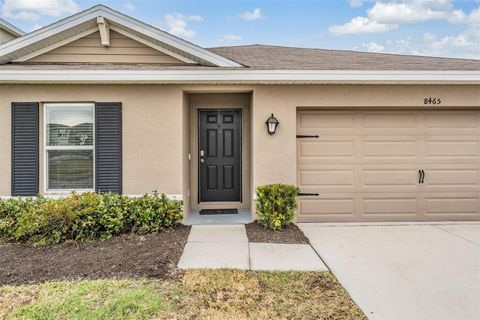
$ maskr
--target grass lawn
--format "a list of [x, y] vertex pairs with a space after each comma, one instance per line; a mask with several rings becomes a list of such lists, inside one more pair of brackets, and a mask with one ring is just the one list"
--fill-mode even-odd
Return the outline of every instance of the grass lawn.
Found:
[[225, 270], [188, 270], [176, 280], [93, 280], [73, 282], [48, 282], [40, 284], [0, 287], [0, 319], [174, 319], [341, 319], [365, 319], [364, 315], [333, 276], [327, 272], [260, 272]]

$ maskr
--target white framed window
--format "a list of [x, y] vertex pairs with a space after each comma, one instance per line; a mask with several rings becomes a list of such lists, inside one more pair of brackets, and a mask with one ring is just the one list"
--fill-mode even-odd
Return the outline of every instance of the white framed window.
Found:
[[44, 135], [45, 191], [50, 192], [91, 191], [95, 190], [95, 128], [94, 109], [95, 107], [93, 103], [46, 103], [44, 106]]

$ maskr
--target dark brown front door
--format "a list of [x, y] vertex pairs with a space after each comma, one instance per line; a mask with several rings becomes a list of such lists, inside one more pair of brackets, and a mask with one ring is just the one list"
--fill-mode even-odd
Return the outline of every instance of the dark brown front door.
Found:
[[211, 110], [199, 110], [199, 196], [200, 202], [231, 201], [241, 201], [241, 110], [223, 110], [211, 109]]

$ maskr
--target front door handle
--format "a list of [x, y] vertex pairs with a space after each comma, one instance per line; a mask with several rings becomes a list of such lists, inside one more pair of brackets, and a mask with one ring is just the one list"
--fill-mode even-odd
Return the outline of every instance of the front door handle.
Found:
[[418, 183], [421, 184], [422, 182], [422, 170], [418, 170], [419, 176], [419, 178]]
[[422, 170], [422, 178], [421, 183], [424, 184], [425, 174], [425, 172], [422, 168], [421, 172]]
[[200, 160], [200, 163], [204, 163], [204, 159], [202, 157]]

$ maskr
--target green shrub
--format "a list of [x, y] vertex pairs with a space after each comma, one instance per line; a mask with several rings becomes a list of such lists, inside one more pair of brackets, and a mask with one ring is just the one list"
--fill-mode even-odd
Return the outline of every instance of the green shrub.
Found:
[[46, 200], [42, 197], [37, 198], [11, 198], [4, 200], [0, 200], [0, 239], [11, 239], [15, 237], [16, 231], [18, 227], [17, 221], [21, 213], [26, 213], [35, 210], [37, 204], [43, 203]]
[[140, 198], [136, 198], [110, 193], [92, 193], [74, 194], [68, 197], [57, 199], [47, 198], [42, 196], [31, 198], [12, 198], [0, 201], [0, 240], [9, 241], [25, 241], [40, 245], [61, 243], [67, 240], [87, 242], [99, 239], [104, 240], [123, 232], [150, 233], [158, 232], [166, 228], [175, 225], [183, 218], [182, 201], [169, 200], [165, 195], [147, 194]]
[[182, 201], [174, 201], [170, 200], [163, 194], [159, 196], [157, 192], [151, 195], [146, 195], [142, 197], [132, 199], [131, 213], [129, 222], [132, 227], [132, 231], [140, 234], [153, 233], [157, 232], [167, 227], [170, 227], [174, 225], [183, 218], [182, 207]]
[[270, 229], [279, 230], [288, 225], [293, 220], [295, 212], [299, 190], [296, 186], [283, 184], [272, 184], [257, 187], [256, 192], [257, 199], [256, 210], [258, 218], [258, 222], [262, 225]]
[[100, 194], [98, 193], [84, 193], [80, 195], [73, 194], [72, 197], [78, 197], [80, 201], [81, 205], [78, 209], [78, 215], [72, 227], [75, 235], [75, 240], [83, 242], [87, 242], [97, 239], [105, 240], [110, 238], [114, 235], [124, 232], [128, 227], [126, 222], [128, 215], [131, 210], [131, 200], [129, 197], [111, 193]]
[[72, 226], [77, 217], [80, 203], [76, 197], [71, 197], [59, 200], [51, 199], [44, 199], [45, 201], [38, 202], [27, 210], [21, 211], [17, 219], [17, 226], [14, 237], [18, 240], [29, 240], [35, 243], [40, 244], [59, 243], [69, 239], [73, 238], [71, 232]]

